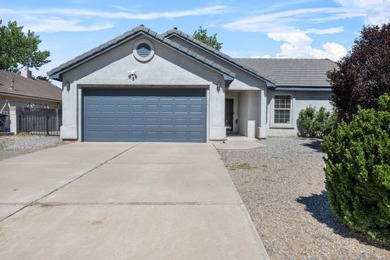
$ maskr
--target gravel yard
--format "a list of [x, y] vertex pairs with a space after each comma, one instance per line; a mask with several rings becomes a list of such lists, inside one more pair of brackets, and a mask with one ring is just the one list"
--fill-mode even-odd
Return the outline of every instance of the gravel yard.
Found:
[[323, 169], [324, 163], [322, 158], [324, 154], [320, 152], [320, 141], [315, 139], [283, 138], [270, 138], [261, 142], [265, 147], [246, 150], [219, 150], [232, 179], [247, 208], [271, 259], [390, 259], [390, 251], [371, 244], [361, 236], [351, 231], [334, 218], [327, 199], [324, 182], [325, 178]]
[[15, 135], [17, 136], [11, 135], [13, 136], [0, 136], [0, 160], [2, 160], [13, 157], [44, 149], [60, 145], [62, 144], [61, 139], [57, 136], [49, 136], [27, 135]]

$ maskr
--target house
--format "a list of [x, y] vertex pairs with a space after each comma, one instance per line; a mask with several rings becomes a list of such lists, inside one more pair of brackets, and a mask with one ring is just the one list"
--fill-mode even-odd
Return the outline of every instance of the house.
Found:
[[25, 70], [21, 71], [21, 74], [0, 70], [0, 113], [9, 110], [9, 106], [24, 107], [48, 108], [61, 109], [62, 93], [60, 88], [46, 81], [42, 80], [34, 79], [31, 74], [31, 71]]
[[37, 119], [27, 118], [21, 116], [22, 111], [17, 115], [16, 109], [20, 111], [24, 110], [44, 108], [47, 112], [51, 109], [61, 109], [62, 93], [61, 89], [54, 85], [46, 81], [33, 78], [30, 70], [23, 70], [19, 74], [11, 72], [0, 70], [0, 132], [11, 132], [15, 134], [19, 131], [17, 130], [23, 131], [32, 130], [38, 127], [36, 123]]
[[335, 63], [329, 60], [279, 59], [234, 59], [198, 41], [175, 28], [163, 34], [159, 34], [142, 25], [108, 42], [85, 53], [48, 72], [51, 79], [62, 81], [63, 87], [63, 124], [61, 128], [61, 138], [83, 141], [161, 141], [184, 142], [206, 142], [212, 140], [225, 140], [228, 131], [249, 137], [264, 138], [268, 136], [297, 135], [296, 121], [299, 111], [309, 105], [330, 107], [329, 99], [331, 94], [331, 89], [326, 79], [326, 72], [336, 67]]

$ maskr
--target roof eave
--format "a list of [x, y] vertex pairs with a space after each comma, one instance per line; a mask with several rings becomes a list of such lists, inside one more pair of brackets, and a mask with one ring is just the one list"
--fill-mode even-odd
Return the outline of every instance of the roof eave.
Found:
[[275, 84], [272, 80], [270, 80], [254, 71], [242, 65], [237, 63], [230, 59], [228, 59], [221, 54], [217, 54], [213, 51], [210, 50], [211, 47], [205, 46], [202, 45], [197, 43], [188, 37], [188, 35], [186, 35], [187, 37], [183, 36], [184, 33], [182, 32], [179, 33], [177, 30], [171, 30], [161, 35], [164, 37], [168, 39], [172, 37], [172, 36], [176, 36], [190, 43], [191, 44], [196, 46], [202, 49], [212, 55], [218, 58], [222, 59], [226, 62], [236, 67], [241, 70], [242, 70], [251, 75], [264, 81], [268, 84], [272, 85], [276, 85]]
[[301, 91], [320, 92], [331, 92], [332, 90], [332, 88], [331, 87], [321, 86], [309, 86], [311, 87], [305, 86], [275, 86], [273, 89], [276, 91]]
[[147, 30], [141, 30], [125, 37], [116, 42], [112, 43], [112, 44], [86, 56], [87, 57], [81, 57], [86, 54], [86, 53], [79, 56], [74, 59], [75, 61], [67, 66], [61, 67], [62, 65], [52, 70], [47, 73], [50, 78], [55, 80], [62, 81], [62, 74], [83, 64], [103, 54], [108, 51], [113, 49], [118, 46], [141, 35], [148, 36], [152, 38], [170, 48], [176, 51], [184, 54], [190, 58], [204, 65], [225, 76], [234, 78], [236, 74], [220, 66], [222, 68], [217, 68], [217, 66], [213, 66], [213, 62], [206, 59], [207, 61], [203, 62], [195, 57], [192, 57], [189, 53], [185, 52], [180, 47], [175, 47], [168, 42], [166, 42], [171, 40], [165, 38], [154, 32], [150, 34], [150, 29]]
[[102, 49], [90, 54], [91, 55], [86, 55], [86, 57], [81, 57], [87, 53], [85, 53], [75, 58], [73, 64], [69, 64], [69, 65], [63, 68], [60, 67], [64, 65], [62, 65], [47, 72], [47, 74], [51, 79], [55, 80], [62, 81], [62, 74], [91, 60], [100, 55], [105, 53], [126, 42], [141, 35], [141, 34], [146, 35], [144, 31], [142, 30], [141, 30], [118, 41], [111, 44], [106, 47], [102, 48]]

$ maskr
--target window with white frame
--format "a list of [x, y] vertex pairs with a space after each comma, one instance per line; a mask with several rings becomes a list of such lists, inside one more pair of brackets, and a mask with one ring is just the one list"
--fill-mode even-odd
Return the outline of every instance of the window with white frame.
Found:
[[292, 107], [292, 96], [290, 95], [275, 95], [274, 97], [273, 118], [273, 123], [276, 125], [291, 125]]

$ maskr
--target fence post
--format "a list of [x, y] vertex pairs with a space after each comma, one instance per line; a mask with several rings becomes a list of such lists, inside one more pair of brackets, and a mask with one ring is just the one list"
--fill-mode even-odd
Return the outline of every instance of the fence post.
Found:
[[49, 115], [46, 115], [46, 135], [49, 135]]
[[16, 107], [14, 106], [10, 106], [10, 112], [9, 116], [10, 122], [10, 132], [12, 132], [16, 135], [18, 131], [17, 130], [17, 114]]

